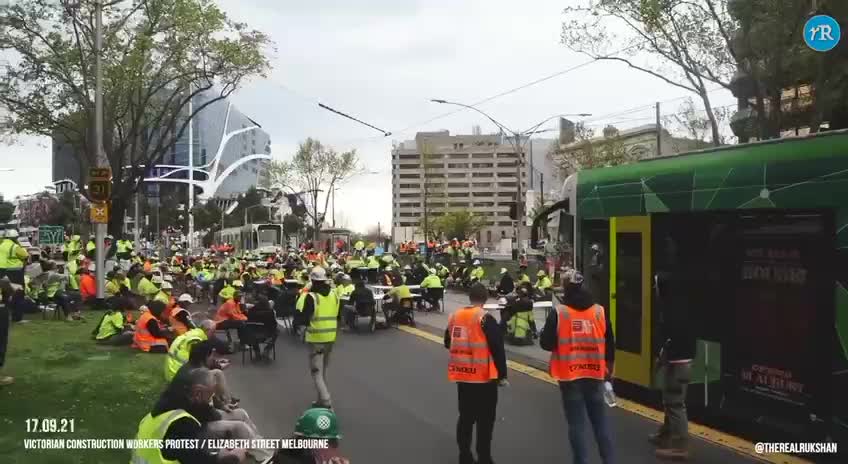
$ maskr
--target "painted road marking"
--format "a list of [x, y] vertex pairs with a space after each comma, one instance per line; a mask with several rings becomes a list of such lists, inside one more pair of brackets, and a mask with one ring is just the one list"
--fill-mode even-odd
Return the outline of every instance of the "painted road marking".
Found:
[[[710, 443], [730, 449], [740, 454], [758, 461], [774, 464], [812, 464], [811, 462], [794, 456], [783, 454], [757, 455], [754, 443], [732, 435], [712, 429], [708, 427], [690, 422], [689, 427], [690, 434]], [[621, 398], [617, 398], [618, 407], [624, 410], [641, 416], [658, 423], [663, 423], [664, 412]], [[547, 383], [557, 385], [558, 382], [545, 372], [530, 366], [511, 360], [507, 361], [508, 368]], [[406, 326], [399, 326], [400, 330], [442, 345], [444, 338], [419, 329]]]

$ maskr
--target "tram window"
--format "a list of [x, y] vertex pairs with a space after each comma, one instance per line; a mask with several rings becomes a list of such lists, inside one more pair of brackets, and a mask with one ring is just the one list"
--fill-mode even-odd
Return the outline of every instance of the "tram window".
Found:
[[636, 354], [641, 353], [642, 325], [642, 238], [640, 233], [617, 233], [616, 261], [617, 265], [616, 276], [616, 344], [618, 349]]

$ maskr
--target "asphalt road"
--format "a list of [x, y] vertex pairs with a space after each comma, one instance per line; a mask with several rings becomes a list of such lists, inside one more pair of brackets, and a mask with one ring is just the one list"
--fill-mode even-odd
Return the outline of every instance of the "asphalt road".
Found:
[[[394, 329], [374, 333], [342, 333], [333, 353], [328, 379], [343, 436], [342, 449], [353, 463], [376, 464], [402, 462], [406, 464], [456, 463], [458, 454], [455, 443], [456, 405], [456, 389], [446, 378], [447, 351], [437, 343]], [[497, 463], [543, 462], [571, 462], [565, 422], [558, 390], [551, 385], [511, 370], [509, 377], [512, 386], [500, 390], [493, 454]], [[267, 364], [241, 364], [240, 355], [234, 355], [228, 374], [233, 390], [266, 437], [289, 437], [298, 416], [316, 399], [309, 372], [306, 346], [286, 334], [281, 334], [277, 347], [277, 360]], [[618, 463], [659, 463], [645, 437], [658, 426], [647, 419], [619, 409], [610, 409]], [[693, 438], [691, 462], [731, 464], [757, 462], [727, 449]], [[590, 463], [601, 462], [595, 455]]]

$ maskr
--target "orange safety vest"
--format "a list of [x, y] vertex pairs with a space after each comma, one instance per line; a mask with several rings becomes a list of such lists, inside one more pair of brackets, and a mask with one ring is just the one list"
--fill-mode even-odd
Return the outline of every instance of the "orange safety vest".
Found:
[[493, 361], [482, 326], [485, 311], [479, 307], [466, 307], [450, 315], [448, 328], [451, 339], [450, 346], [450, 358], [448, 366], [448, 379], [453, 382], [476, 383], [485, 383], [497, 379], [498, 375], [497, 369]]
[[583, 378], [596, 379], [600, 380], [604, 379], [606, 372], [605, 352], [606, 348], [606, 321], [603, 306], [595, 304], [592, 308], [583, 311], [579, 311], [566, 306], [557, 307], [558, 323], [558, 344], [551, 354], [549, 373], [555, 379], [562, 381], [570, 381]]
[[[148, 331], [147, 326], [148, 322], [152, 319], [156, 319], [150, 311], [145, 311], [138, 320], [134, 334], [132, 346], [145, 352], [149, 352], [153, 346], [163, 346], [166, 350], [168, 347], [167, 339], [162, 338], [156, 338]], [[161, 328], [161, 323], [157, 320], [157, 322]]]
[[188, 331], [189, 329], [185, 324], [178, 320], [175, 316], [181, 312], [185, 312], [186, 316], [190, 321], [191, 317], [188, 311], [182, 307], [176, 306], [171, 312], [168, 319], [169, 325], [173, 328], [177, 335], [181, 335]]

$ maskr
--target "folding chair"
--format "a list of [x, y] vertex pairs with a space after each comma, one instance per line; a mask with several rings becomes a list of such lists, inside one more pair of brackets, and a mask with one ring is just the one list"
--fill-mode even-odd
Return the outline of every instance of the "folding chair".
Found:
[[[255, 343], [261, 351], [263, 349], [263, 345], [267, 346], [271, 346], [271, 358], [276, 361], [276, 338], [271, 336], [265, 335], [259, 336], [256, 332], [263, 332], [265, 328], [264, 324], [253, 322], [246, 322], [241, 330], [239, 342], [243, 366], [245, 363], [245, 354], [248, 353], [251, 361], [254, 361], [260, 353], [256, 353], [252, 346]], [[245, 342], [241, 340], [241, 334], [250, 334], [251, 337], [257, 337]]]

